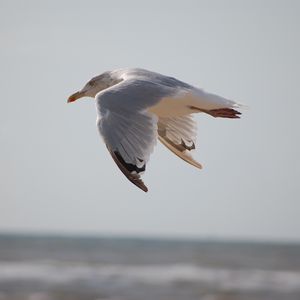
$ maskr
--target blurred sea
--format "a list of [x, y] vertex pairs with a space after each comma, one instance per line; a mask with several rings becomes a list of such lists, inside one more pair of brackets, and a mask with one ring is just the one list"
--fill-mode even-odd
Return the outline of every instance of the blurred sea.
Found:
[[222, 242], [204, 241], [105, 238], [5, 235], [0, 235], [0, 300], [180, 300], [300, 300], [300, 245]]

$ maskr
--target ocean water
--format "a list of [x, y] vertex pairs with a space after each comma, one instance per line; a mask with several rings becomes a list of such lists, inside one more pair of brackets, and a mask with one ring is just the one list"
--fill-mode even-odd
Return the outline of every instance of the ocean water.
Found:
[[191, 300], [300, 300], [300, 245], [269, 244], [199, 241], [162, 240], [148, 239], [86, 238], [74, 237], [0, 235], [0, 300]]

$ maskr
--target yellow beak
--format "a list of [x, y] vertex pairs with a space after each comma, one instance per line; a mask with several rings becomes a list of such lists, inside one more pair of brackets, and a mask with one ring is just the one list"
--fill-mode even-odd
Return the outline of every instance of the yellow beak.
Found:
[[67, 102], [69, 102], [67, 103], [73, 102], [80, 98], [85, 96], [86, 95], [82, 92], [79, 91], [73, 94], [69, 97]]

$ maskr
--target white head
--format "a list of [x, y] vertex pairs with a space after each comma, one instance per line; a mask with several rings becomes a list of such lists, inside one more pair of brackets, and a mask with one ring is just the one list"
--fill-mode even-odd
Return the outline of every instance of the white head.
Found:
[[112, 86], [121, 81], [122, 80], [116, 80], [118, 79], [112, 77], [112, 72], [104, 72], [104, 73], [93, 78], [79, 91], [71, 95], [68, 99], [68, 103], [73, 102], [80, 98], [85, 97], [95, 97], [97, 93], [111, 86]]

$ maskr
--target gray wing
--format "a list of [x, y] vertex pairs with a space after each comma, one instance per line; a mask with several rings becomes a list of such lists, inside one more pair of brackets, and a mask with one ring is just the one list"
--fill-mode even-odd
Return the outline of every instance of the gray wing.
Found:
[[131, 81], [127, 80], [99, 93], [96, 97], [96, 105], [99, 119], [97, 123], [99, 131], [104, 140], [109, 151], [119, 168], [130, 181], [146, 192], [147, 188], [144, 184], [140, 177], [141, 173], [144, 172], [151, 153], [156, 143], [157, 137], [157, 116], [147, 111], [148, 108], [160, 101], [161, 98], [170, 93], [167, 89], [161, 88], [156, 85], [149, 82], [138, 80]]
[[195, 149], [196, 138], [197, 130], [197, 125], [192, 116], [190, 115], [184, 115], [186, 116], [174, 117], [160, 117], [158, 123], [158, 127], [159, 141], [163, 144], [171, 151], [179, 157], [185, 161], [198, 168], [202, 168], [201, 164], [194, 160], [191, 155], [190, 152]]

